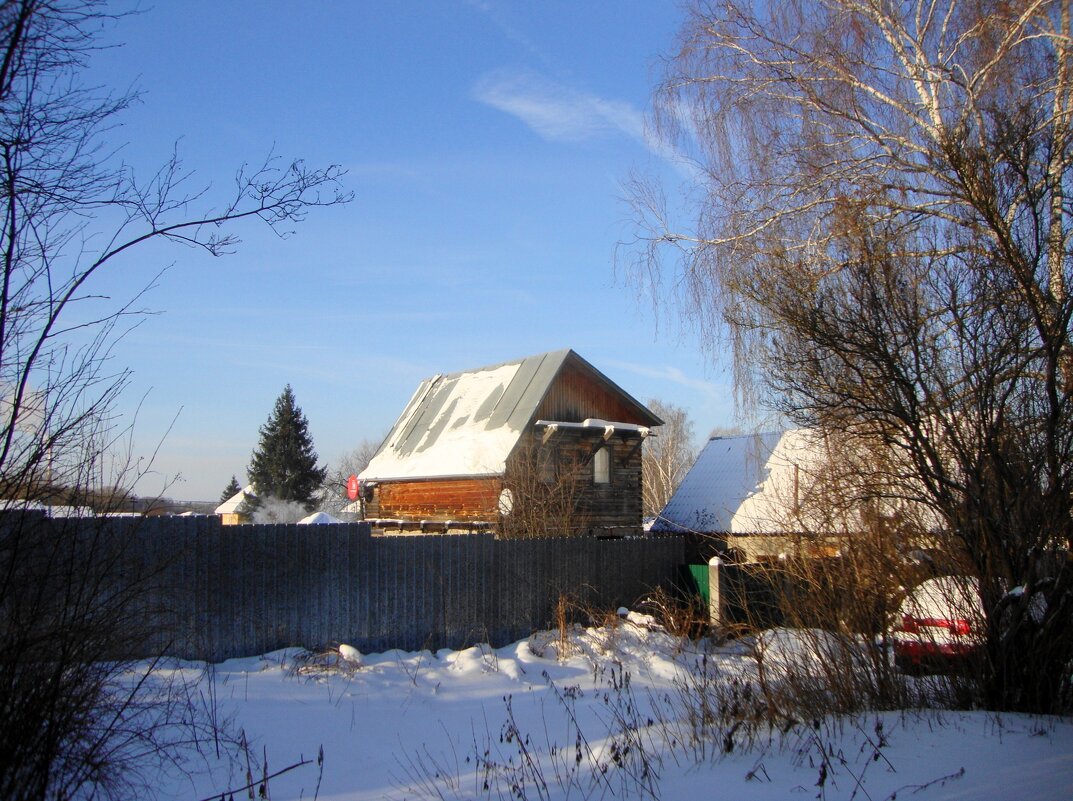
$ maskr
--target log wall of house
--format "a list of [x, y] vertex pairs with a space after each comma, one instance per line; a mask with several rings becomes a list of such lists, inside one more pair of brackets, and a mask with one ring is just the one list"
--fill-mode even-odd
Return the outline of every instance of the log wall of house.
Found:
[[382, 482], [374, 488], [372, 499], [366, 503], [366, 517], [387, 519], [478, 522], [496, 520], [501, 482], [500, 478], [477, 478], [473, 479], [440, 479]]
[[[637, 436], [614, 435], [605, 442], [601, 434], [561, 429], [544, 444], [540, 436], [529, 436], [518, 452], [524, 454], [527, 448], [546, 449], [549, 458], [556, 466], [555, 474], [543, 476], [546, 481], [565, 482], [570, 485], [576, 499], [576, 512], [571, 529], [578, 533], [625, 533], [625, 529], [640, 531], [642, 522], [641, 477], [641, 456], [642, 440]], [[595, 483], [593, 463], [596, 451], [605, 446], [611, 449], [609, 483]]]
[[[601, 527], [626, 526], [641, 528], [642, 520], [642, 466], [641, 455], [643, 440], [637, 436], [628, 438], [613, 437], [606, 443], [611, 449], [611, 468], [610, 483], [605, 485], [592, 483], [592, 505], [589, 513], [590, 525]], [[592, 478], [591, 468], [588, 475]]]

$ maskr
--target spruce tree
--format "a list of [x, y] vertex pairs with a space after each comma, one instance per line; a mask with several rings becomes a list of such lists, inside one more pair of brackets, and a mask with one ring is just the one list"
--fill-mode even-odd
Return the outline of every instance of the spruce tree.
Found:
[[225, 488], [220, 498], [220, 503], [224, 503], [241, 491], [243, 489], [239, 484], [235, 475], [232, 475], [230, 482]]
[[260, 429], [260, 439], [258, 447], [254, 452], [247, 472], [257, 498], [250, 499], [255, 507], [268, 497], [303, 504], [308, 512], [312, 510], [314, 493], [324, 482], [326, 468], [317, 466], [317, 457], [308, 428], [308, 421], [296, 403], [292, 387], [288, 384], [280, 395], [268, 420]]

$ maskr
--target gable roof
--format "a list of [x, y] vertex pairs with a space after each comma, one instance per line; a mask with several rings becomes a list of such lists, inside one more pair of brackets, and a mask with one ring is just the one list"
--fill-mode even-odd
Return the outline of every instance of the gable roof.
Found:
[[651, 528], [658, 532], [696, 532], [742, 534], [777, 533], [786, 531], [799, 492], [804, 489], [806, 477], [822, 460], [822, 451], [814, 433], [806, 429], [794, 429], [789, 431], [710, 439]]
[[537, 411], [556, 379], [568, 364], [615, 392], [616, 396], [635, 415], [635, 422], [653, 426], [663, 423], [659, 418], [569, 348], [462, 372], [432, 376], [421, 383], [368, 466], [360, 475], [361, 480], [495, 476], [504, 473], [507, 459], [525, 430], [534, 423]]
[[214, 513], [219, 515], [236, 513], [248, 497], [256, 497], [256, 492], [253, 485], [250, 484], [217, 506]]

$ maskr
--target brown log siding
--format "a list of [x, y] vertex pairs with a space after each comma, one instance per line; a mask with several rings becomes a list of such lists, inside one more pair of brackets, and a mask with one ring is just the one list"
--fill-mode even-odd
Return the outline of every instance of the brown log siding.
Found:
[[492, 521], [496, 520], [501, 482], [500, 478], [482, 478], [478, 479], [439, 479], [383, 482], [375, 488], [372, 501], [367, 504], [366, 515], [371, 518], [440, 521]]
[[[572, 532], [597, 534], [603, 531], [631, 528], [639, 531], [642, 523], [641, 488], [641, 441], [637, 436], [625, 437], [614, 434], [606, 443], [599, 434], [571, 430], [563, 430], [555, 433], [545, 446], [538, 435], [523, 439], [524, 447], [548, 448], [553, 450], [559, 473], [553, 480], [568, 480], [576, 495], [576, 513], [571, 523]], [[599, 484], [594, 481], [593, 459], [597, 450], [604, 445], [611, 450], [609, 483]], [[570, 469], [577, 471], [571, 480], [566, 477], [561, 472]]]

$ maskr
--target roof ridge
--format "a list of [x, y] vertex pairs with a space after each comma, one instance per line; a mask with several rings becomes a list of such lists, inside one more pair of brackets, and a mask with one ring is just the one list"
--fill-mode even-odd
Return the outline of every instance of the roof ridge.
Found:
[[444, 374], [436, 374], [444, 378], [453, 378], [464, 375], [479, 372], [492, 370], [511, 365], [520, 364], [531, 359], [544, 358], [557, 354], [563, 354], [563, 360], [569, 353], [575, 353], [572, 348], [565, 348], [542, 352], [493, 364], [488, 364]]

